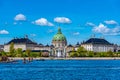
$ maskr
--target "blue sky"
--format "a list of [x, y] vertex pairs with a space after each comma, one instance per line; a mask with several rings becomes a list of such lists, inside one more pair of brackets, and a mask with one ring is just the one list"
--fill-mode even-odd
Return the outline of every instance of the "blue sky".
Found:
[[109, 42], [117, 44], [120, 44], [120, 40], [119, 42], [120, 36], [120, 4], [119, 6], [120, 0], [0, 0], [0, 44], [2, 44], [6, 43], [15, 37], [24, 37], [24, 35], [28, 35], [30, 39], [39, 43], [47, 44], [51, 44], [52, 39], [54, 35], [57, 31], [59, 24], [61, 28], [63, 33], [66, 37], [68, 42], [68, 44], [76, 44], [77, 42], [81, 42], [90, 38], [94, 33], [96, 37], [103, 37], [109, 41]]

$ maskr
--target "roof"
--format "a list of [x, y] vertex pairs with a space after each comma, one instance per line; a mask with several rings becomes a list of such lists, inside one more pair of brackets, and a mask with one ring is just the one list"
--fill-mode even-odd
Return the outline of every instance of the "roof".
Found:
[[53, 40], [54, 41], [66, 41], [66, 37], [62, 34], [61, 29], [62, 28], [58, 28], [58, 30], [57, 34], [54, 35]]
[[106, 40], [101, 38], [90, 38], [90, 39], [82, 43], [83, 44], [102, 44], [111, 45], [113, 45]]
[[45, 44], [45, 47], [49, 47], [48, 43], [46, 46]]
[[[47, 50], [31, 50], [31, 52], [50, 52]], [[24, 53], [26, 50], [23, 50]]]
[[0, 45], [0, 51], [2, 51], [4, 47], [4, 45]]
[[0, 48], [3, 48], [4, 46], [5, 45], [0, 45]]
[[44, 45], [40, 43], [39, 46], [41, 47], [45, 46]]
[[6, 44], [8, 44], [12, 43], [12, 42], [16, 44], [17, 42], [17, 44], [21, 43], [26, 44], [38, 44], [34, 42], [27, 38], [15, 38], [13, 39]]
[[75, 47], [79, 47], [80, 45], [78, 41], [76, 45], [75, 46]]
[[54, 45], [50, 45], [51, 48], [54, 48]]
[[70, 43], [67, 47], [73, 47]]

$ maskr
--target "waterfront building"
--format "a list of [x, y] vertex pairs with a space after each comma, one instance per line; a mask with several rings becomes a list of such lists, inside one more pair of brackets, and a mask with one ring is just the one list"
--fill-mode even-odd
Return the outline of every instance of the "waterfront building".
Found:
[[58, 30], [57, 34], [55, 34], [52, 40], [52, 45], [54, 46], [53, 51], [54, 51], [53, 55], [59, 57], [65, 57], [66, 55], [66, 51], [65, 53], [66, 49], [65, 49], [67, 46], [67, 42], [66, 37], [62, 34], [61, 29], [62, 28], [58, 28]]
[[72, 51], [75, 50], [75, 46], [71, 45], [72, 44], [69, 44], [66, 49], [66, 56], [69, 56]]
[[114, 52], [114, 45], [109, 42], [103, 38], [91, 38], [86, 41], [82, 43], [81, 42], [81, 46], [85, 48], [86, 50], [96, 52], [105, 52], [110, 51]]
[[28, 49], [34, 52], [40, 52], [49, 53], [49, 56], [58, 57], [66, 57], [67, 56], [66, 51], [67, 50], [67, 52], [71, 50], [70, 46], [69, 45], [67, 49], [67, 40], [66, 37], [62, 34], [61, 29], [59, 26], [57, 34], [54, 35], [52, 40], [52, 44], [51, 42], [52, 45], [50, 45], [46, 44], [48, 45], [38, 44], [37, 43], [31, 40], [26, 36], [23, 38], [15, 38], [8, 42], [9, 43], [4, 44], [4, 50], [5, 52], [9, 52], [10, 45], [13, 41], [14, 44], [14, 47], [15, 49], [20, 48], [24, 51]]
[[[64, 34], [63, 35], [61, 29], [59, 26], [58, 31], [53, 37], [52, 42], [51, 40], [51, 45], [44, 45], [40, 43], [41, 44], [38, 44], [35, 42], [31, 40], [26, 36], [23, 38], [15, 38], [8, 42], [9, 43], [4, 44], [4, 50], [5, 52], [9, 52], [10, 45], [13, 41], [14, 45], [14, 47], [15, 49], [20, 48], [24, 51], [26, 51], [28, 49], [32, 51], [33, 52], [42, 52], [43, 56], [44, 55], [48, 54], [48, 56], [55, 57], [67, 57], [71, 54], [69, 53], [74, 50], [75, 51], [81, 46], [85, 48], [86, 50], [96, 52], [106, 52], [111, 50], [111, 51], [115, 52], [120, 51], [120, 47], [117, 46], [119, 45], [114, 45], [109, 42], [106, 40], [102, 38], [91, 38], [86, 41], [84, 41], [80, 44], [78, 41], [76, 45], [70, 45], [72, 44], [67, 45], [67, 40]], [[2, 48], [0, 49], [3, 49], [3, 45]]]
[[23, 38], [15, 38], [8, 42], [9, 43], [4, 44], [4, 50], [5, 52], [9, 52], [10, 44], [13, 43], [14, 43], [14, 47], [15, 49], [20, 48], [24, 51], [28, 49], [33, 50], [34, 50], [34, 49], [37, 44], [37, 43], [32, 41], [26, 36]]
[[0, 52], [4, 50], [4, 45], [0, 45]]

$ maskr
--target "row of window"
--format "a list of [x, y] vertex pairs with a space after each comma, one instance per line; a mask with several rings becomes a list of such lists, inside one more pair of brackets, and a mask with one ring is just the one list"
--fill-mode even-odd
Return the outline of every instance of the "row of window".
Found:
[[53, 46], [60, 47], [65, 46], [65, 44], [56, 44]]

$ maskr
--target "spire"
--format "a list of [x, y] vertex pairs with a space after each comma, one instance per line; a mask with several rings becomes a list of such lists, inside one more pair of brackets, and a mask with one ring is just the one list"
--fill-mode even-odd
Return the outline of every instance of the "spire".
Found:
[[58, 27], [58, 31], [57, 34], [62, 34], [61, 29], [62, 28]]

